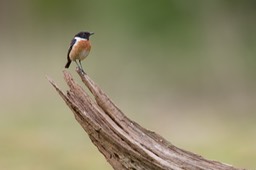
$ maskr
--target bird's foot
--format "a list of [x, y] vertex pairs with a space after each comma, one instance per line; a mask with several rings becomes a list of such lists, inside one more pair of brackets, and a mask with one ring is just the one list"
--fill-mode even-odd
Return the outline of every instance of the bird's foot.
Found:
[[77, 71], [78, 70], [84, 74], [85, 74], [85, 70], [84, 72], [83, 68], [79, 67], [77, 67]]

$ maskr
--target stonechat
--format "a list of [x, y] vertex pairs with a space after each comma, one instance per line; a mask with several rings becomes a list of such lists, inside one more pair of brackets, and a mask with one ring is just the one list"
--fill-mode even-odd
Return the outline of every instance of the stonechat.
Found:
[[[85, 31], [87, 32], [80, 32], [75, 35], [70, 44], [70, 45], [67, 56], [67, 62], [65, 66], [65, 68], [69, 68], [70, 65], [72, 61], [75, 61], [78, 67], [79, 68], [83, 71], [82, 65], [81, 64], [81, 60], [84, 60], [88, 55], [91, 49], [91, 44], [89, 40], [89, 37], [94, 34], [93, 32], [89, 32]], [[78, 59], [79, 63], [77, 61]]]

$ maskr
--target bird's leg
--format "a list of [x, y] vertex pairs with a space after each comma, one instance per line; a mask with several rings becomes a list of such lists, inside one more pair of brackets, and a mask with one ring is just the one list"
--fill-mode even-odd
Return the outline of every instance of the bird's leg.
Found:
[[83, 73], [85, 73], [82, 66], [81, 61], [80, 59], [79, 61], [80, 67]]
[[75, 62], [79, 69], [80, 70], [84, 73], [85, 73], [82, 67], [80, 59], [79, 61], [79, 65], [78, 63], [75, 59]]
[[80, 67], [76, 60], [75, 61], [75, 62], [78, 67], [79, 69]]

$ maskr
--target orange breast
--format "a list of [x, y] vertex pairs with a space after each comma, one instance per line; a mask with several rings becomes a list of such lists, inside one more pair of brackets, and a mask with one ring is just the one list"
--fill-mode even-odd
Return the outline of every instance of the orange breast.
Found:
[[78, 40], [77, 44], [76, 42], [75, 44], [72, 48], [72, 49], [69, 55], [71, 60], [81, 60], [85, 59], [88, 55], [91, 49], [91, 45], [89, 41], [87, 40]]

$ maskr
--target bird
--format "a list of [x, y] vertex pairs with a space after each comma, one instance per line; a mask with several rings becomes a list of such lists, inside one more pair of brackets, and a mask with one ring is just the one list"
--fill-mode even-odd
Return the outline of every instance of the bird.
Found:
[[[83, 31], [78, 33], [77, 33], [72, 40], [70, 44], [70, 46], [68, 50], [67, 57], [67, 62], [65, 66], [65, 68], [69, 68], [70, 65], [72, 61], [75, 61], [78, 67], [79, 68], [84, 72], [83, 68], [82, 67], [81, 60], [83, 60], [89, 55], [91, 48], [91, 44], [89, 40], [90, 36], [94, 34], [95, 33], [87, 31]], [[78, 63], [77, 61], [78, 59]]]

